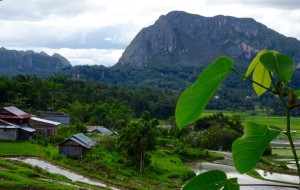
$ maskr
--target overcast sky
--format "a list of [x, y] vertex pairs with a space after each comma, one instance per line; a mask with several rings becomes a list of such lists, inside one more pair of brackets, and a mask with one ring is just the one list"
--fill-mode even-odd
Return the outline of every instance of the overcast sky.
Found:
[[238, 17], [250, 17], [279, 32], [287, 36], [296, 38], [300, 41], [300, 0], [2, 0], [0, 3], [0, 46], [9, 49], [43, 51], [51, 55], [56, 52], [67, 58], [73, 65], [83, 64], [112, 66], [117, 62], [124, 50], [139, 31], [144, 27], [151, 25], [157, 20], [160, 15], [164, 15], [173, 10], [179, 10], [204, 16], [226, 15]]

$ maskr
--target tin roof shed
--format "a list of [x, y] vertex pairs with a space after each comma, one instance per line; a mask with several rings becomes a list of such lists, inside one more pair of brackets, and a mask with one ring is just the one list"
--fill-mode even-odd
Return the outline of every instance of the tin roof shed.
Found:
[[88, 150], [92, 148], [95, 144], [95, 142], [88, 138], [88, 137], [81, 133], [74, 135], [73, 136], [58, 144], [59, 146], [59, 154], [62, 154], [66, 156], [73, 157], [81, 157], [86, 154]]

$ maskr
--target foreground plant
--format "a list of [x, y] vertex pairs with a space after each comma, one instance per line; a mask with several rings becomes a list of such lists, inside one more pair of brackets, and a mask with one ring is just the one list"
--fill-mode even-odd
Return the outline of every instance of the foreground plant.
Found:
[[[288, 86], [295, 70], [295, 62], [288, 56], [275, 51], [261, 50], [250, 64], [245, 75], [234, 69], [234, 63], [229, 57], [220, 57], [212, 63], [201, 73], [196, 81], [184, 91], [177, 103], [175, 116], [177, 124], [180, 129], [187, 125], [192, 123], [199, 119], [206, 106], [214, 94], [221, 82], [227, 77], [230, 72], [234, 72], [243, 79], [252, 82], [255, 93], [259, 96], [267, 91], [279, 97], [286, 114], [287, 124], [285, 133], [278, 127], [259, 124], [250, 122], [245, 127], [243, 136], [235, 140], [232, 145], [232, 153], [235, 167], [239, 173], [243, 174], [250, 171], [255, 168], [261, 156], [272, 140], [276, 138], [281, 133], [285, 134], [289, 140], [291, 148], [296, 164], [299, 177], [300, 179], [300, 171], [298, 158], [291, 135], [290, 116], [291, 110], [300, 106], [297, 102], [297, 97], [300, 97], [300, 90], [294, 90]], [[213, 170], [201, 174], [192, 179], [184, 188], [184, 190], [191, 189], [208, 189], [213, 190], [224, 189], [237, 190], [241, 186], [258, 186], [261, 184], [238, 184], [236, 178], [228, 179], [226, 175], [223, 171]], [[298, 186], [281, 186], [300, 189]], [[252, 72], [252, 79], [248, 77]]]

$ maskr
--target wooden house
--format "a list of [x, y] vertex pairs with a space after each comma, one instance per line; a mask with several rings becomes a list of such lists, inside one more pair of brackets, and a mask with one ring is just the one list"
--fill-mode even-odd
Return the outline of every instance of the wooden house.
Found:
[[0, 140], [10, 141], [14, 141], [18, 140], [19, 134], [19, 129], [18, 129], [19, 127], [13, 124], [7, 122], [3, 120], [0, 120]]
[[107, 135], [114, 135], [119, 136], [119, 134], [117, 132], [111, 131], [108, 129], [102, 126], [87, 126], [86, 129], [88, 133], [93, 133]]
[[19, 126], [8, 122], [0, 119], [0, 140], [10, 141], [23, 140], [30, 140], [34, 138], [35, 136], [35, 130], [29, 127], [25, 126]]
[[37, 135], [41, 135], [46, 137], [51, 136], [56, 136], [58, 132], [58, 126], [61, 124], [58, 122], [52, 121], [44, 119], [43, 119], [36, 117], [31, 117], [29, 120], [29, 126], [34, 129], [36, 130]]
[[4, 120], [10, 123], [17, 124], [15, 125], [23, 126], [28, 125], [30, 119], [32, 115], [25, 112], [21, 110], [14, 106], [9, 106], [11, 107], [4, 107], [0, 109], [0, 119]]
[[70, 157], [81, 157], [85, 155], [95, 144], [96, 143], [82, 133], [80, 133], [75, 135], [74, 135], [66, 140], [58, 144], [59, 146], [59, 154], [61, 154]]

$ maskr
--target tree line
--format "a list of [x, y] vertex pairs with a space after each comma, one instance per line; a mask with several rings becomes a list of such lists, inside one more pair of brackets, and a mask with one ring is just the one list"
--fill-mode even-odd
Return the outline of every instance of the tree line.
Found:
[[67, 75], [63, 74], [56, 74], [46, 79], [42, 79], [32, 75], [18, 75], [10, 78], [6, 77], [0, 77], [0, 106], [9, 106], [13, 105], [33, 114], [39, 111], [63, 111], [69, 113], [72, 117], [71, 119], [76, 122], [90, 122], [93, 124], [99, 124], [100, 118], [96, 118], [95, 115], [104, 117], [102, 119], [109, 116], [103, 115], [103, 112], [109, 112], [116, 117], [123, 114], [127, 117], [139, 117], [144, 110], [148, 110], [153, 117], [164, 119], [174, 115], [175, 106], [179, 93], [175, 91], [167, 89], [152, 89], [146, 88], [134, 89], [130, 89], [117, 85], [69, 79]]
[[[77, 122], [96, 124], [101, 124], [100, 121], [105, 121], [115, 126], [114, 122], [123, 124], [129, 119], [121, 119], [122, 123], [115, 118], [132, 117], [140, 117], [143, 111], [149, 111], [152, 117], [160, 119], [167, 119], [174, 115], [176, 103], [182, 90], [142, 87], [130, 89], [119, 85], [88, 81], [70, 79], [68, 75], [61, 73], [53, 75], [46, 79], [39, 78], [33, 75], [18, 75], [10, 78], [5, 76], [0, 77], [0, 106], [9, 106], [13, 105], [33, 114], [39, 111], [62, 111], [70, 114], [72, 121]], [[268, 110], [272, 114], [281, 114], [282, 110], [278, 110], [277, 101], [270, 101], [270, 95], [267, 94], [259, 98], [254, 98], [247, 90], [243, 91], [239, 90], [239, 87], [233, 86], [230, 91], [224, 83], [216, 92], [215, 96], [208, 105], [206, 109], [221, 110], [254, 110], [258, 105], [263, 109]], [[115, 116], [108, 116], [111, 112]], [[244, 90], [249, 87], [243, 86]], [[95, 116], [95, 113], [102, 113]]]

